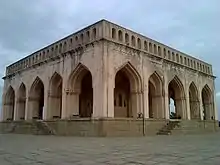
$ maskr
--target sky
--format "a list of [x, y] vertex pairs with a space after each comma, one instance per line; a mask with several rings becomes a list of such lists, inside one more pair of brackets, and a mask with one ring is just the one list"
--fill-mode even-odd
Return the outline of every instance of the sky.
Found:
[[[220, 66], [217, 59], [220, 53], [220, 22], [218, 17], [220, 16], [220, 0], [193, 0], [189, 1], [179, 0], [141, 0], [137, 1], [133, 0], [113, 0], [109, 1], [99, 0], [65, 0], [67, 1], [59, 0], [40, 0], [36, 1], [22, 0], [16, 1], [12, 0], [2, 1], [0, 3], [0, 76], [3, 77], [5, 72], [5, 67], [15, 61], [22, 58], [35, 51], [80, 29], [101, 19], [105, 19], [121, 25], [179, 50], [212, 64], [214, 73], [217, 77], [216, 82], [216, 94], [217, 104], [220, 104], [220, 74]], [[3, 80], [0, 80], [0, 92], [2, 92]]]

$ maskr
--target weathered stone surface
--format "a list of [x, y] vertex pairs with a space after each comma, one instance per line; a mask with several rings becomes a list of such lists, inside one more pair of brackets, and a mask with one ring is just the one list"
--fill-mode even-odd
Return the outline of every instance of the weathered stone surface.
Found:
[[104, 164], [119, 165], [132, 164], [136, 165], [140, 164], [155, 165], [192, 165], [219, 165], [220, 142], [219, 139], [220, 134], [210, 134], [208, 135], [201, 135], [169, 136], [164, 136], [131, 138], [88, 138], [66, 137], [44, 136], [16, 135], [0, 135], [0, 159], [1, 165], [24, 165], [28, 164], [37, 165], [67, 165], [72, 164], [91, 165]]
[[219, 130], [217, 123], [204, 121], [199, 121], [185, 120], [177, 121], [157, 120], [146, 120], [144, 121], [140, 119], [139, 120], [131, 119], [77, 119], [73, 120], [67, 120], [45, 121], [41, 121], [27, 122], [23, 121], [5, 122], [0, 123], [0, 133], [28, 134], [43, 135], [71, 136], [92, 137], [130, 137], [164, 135], [174, 135], [197, 134], [204, 134], [209, 133], [218, 132]]
[[[94, 121], [91, 128], [89, 123], [79, 121], [79, 125], [61, 120], [57, 126], [54, 122], [49, 123], [62, 132], [60, 128], [71, 127], [76, 130], [78, 126], [82, 129], [80, 134], [85, 130], [83, 134], [89, 133], [88, 128], [98, 130], [121, 130], [126, 129], [127, 134], [129, 131], [127, 125], [129, 125], [131, 130], [139, 130], [138, 124], [131, 124], [133, 119], [141, 118], [157, 120], [152, 126], [146, 127], [156, 133], [160, 127], [160, 121], [170, 119], [170, 99], [174, 100], [176, 114], [172, 117], [187, 120], [200, 120], [213, 121], [218, 119], [217, 111], [215, 101], [215, 95], [214, 76], [212, 72], [212, 66], [208, 64], [148, 38], [107, 21], [102, 20], [51, 45], [42, 49], [19, 61], [7, 67], [4, 81], [2, 115], [2, 121], [21, 120], [31, 121], [32, 120], [57, 121], [57, 119], [68, 120], [76, 118], [88, 118], [95, 119], [106, 118], [113, 119], [127, 118], [131, 119], [128, 123], [122, 122], [117, 123], [117, 120], [108, 120], [101, 124]], [[112, 131], [101, 131], [101, 134], [110, 136]], [[119, 134], [116, 131], [112, 134]]]

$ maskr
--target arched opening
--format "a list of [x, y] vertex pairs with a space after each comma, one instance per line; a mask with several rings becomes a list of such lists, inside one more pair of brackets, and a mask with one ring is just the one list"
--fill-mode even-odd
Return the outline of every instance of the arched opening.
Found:
[[149, 79], [148, 92], [149, 92], [148, 94], [149, 112], [149, 118], [164, 118], [165, 116], [163, 105], [162, 87], [162, 81], [160, 76], [156, 73], [156, 72], [152, 74]]
[[62, 108], [62, 85], [63, 83], [62, 78], [58, 73], [54, 73], [50, 81], [49, 90], [48, 101], [49, 99], [48, 110], [48, 115], [50, 119], [52, 119], [61, 118]]
[[169, 112], [170, 119], [176, 119], [176, 109], [174, 101], [171, 97], [169, 100], [170, 104], [169, 103], [170, 114]]
[[214, 115], [213, 102], [213, 97], [211, 89], [207, 86], [209, 85], [205, 85], [203, 89], [202, 90], [202, 98], [203, 112], [203, 116], [204, 120], [209, 120], [214, 119]]
[[83, 43], [84, 43], [84, 36], [83, 32], [80, 36], [80, 42]]
[[154, 46], [154, 54], [157, 54], [157, 47], [155, 43]]
[[197, 88], [194, 83], [195, 82], [192, 82], [189, 87], [189, 97], [190, 111], [190, 115], [191, 119], [200, 119], [200, 114], [199, 105], [198, 92]]
[[141, 112], [140, 105], [140, 95], [138, 94], [141, 90], [141, 79], [137, 71], [132, 67], [130, 63], [127, 63], [124, 67], [117, 72], [115, 78], [114, 98], [114, 117], [120, 117], [124, 118], [133, 117], [137, 117], [137, 112]]
[[121, 30], [119, 30], [118, 33], [118, 37], [119, 41], [123, 41], [123, 35]]
[[90, 31], [87, 31], [86, 33], [87, 37], [87, 41], [90, 41]]
[[148, 45], [147, 41], [144, 41], [144, 48], [147, 52], [148, 50]]
[[[172, 114], [173, 115], [175, 115], [171, 117], [173, 118], [178, 119], [185, 119], [186, 117], [186, 105], [185, 99], [184, 88], [180, 80], [176, 75], [172, 81], [171, 80], [168, 86], [169, 99], [170, 111], [170, 118]], [[172, 107], [171, 103], [172, 99], [174, 103], [174, 108], [173, 106], [174, 112], [176, 114], [171, 113]]]
[[152, 53], [153, 52], [152, 49], [152, 43], [149, 42], [149, 52]]
[[44, 85], [42, 81], [39, 77], [37, 77], [31, 87], [30, 91], [30, 95], [29, 102], [31, 110], [30, 114], [32, 119], [43, 119], [44, 100]]
[[96, 28], [93, 28], [93, 39], [97, 38], [96, 37]]
[[131, 39], [132, 41], [132, 46], [134, 46], [135, 48], [136, 44], [136, 41], [134, 36], [132, 35]]
[[130, 83], [128, 77], [121, 71], [119, 71], [116, 75], [115, 81], [114, 98], [115, 106], [114, 111], [115, 117], [131, 117], [132, 115], [129, 111], [130, 91]]
[[68, 96], [67, 100], [69, 104], [68, 109], [69, 114], [67, 115], [70, 117], [78, 116], [81, 117], [92, 117], [93, 111], [93, 91], [92, 80], [92, 76], [91, 72], [84, 66], [85, 65], [79, 64], [73, 72], [70, 77], [68, 87], [69, 85], [69, 91], [67, 96]]
[[18, 96], [17, 105], [18, 106], [17, 109], [17, 114], [16, 119], [20, 120], [24, 120], [25, 118], [26, 102], [26, 88], [24, 84], [22, 83], [19, 88], [18, 92]]
[[10, 121], [14, 119], [14, 112], [15, 98], [15, 94], [14, 89], [10, 86], [7, 92], [5, 97], [4, 108], [4, 115], [3, 113], [4, 117], [3, 115], [4, 120], [8, 120]]
[[128, 33], [125, 33], [125, 40], [126, 44], [129, 44], [130, 40], [129, 42], [129, 37]]
[[92, 80], [92, 76], [90, 72], [88, 71], [82, 79], [81, 84], [81, 92], [79, 98], [79, 116], [82, 117], [92, 117], [93, 111], [93, 95]]
[[116, 29], [114, 28], [112, 28], [112, 38], [115, 39], [116, 39]]
[[138, 48], [141, 49], [141, 39], [139, 37], [137, 40]]

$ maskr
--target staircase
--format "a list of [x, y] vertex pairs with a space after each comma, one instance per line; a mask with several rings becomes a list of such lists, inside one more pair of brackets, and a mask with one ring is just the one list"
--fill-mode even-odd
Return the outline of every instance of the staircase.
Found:
[[37, 128], [37, 134], [40, 135], [55, 135], [55, 131], [50, 128], [46, 122], [42, 121], [33, 121], [33, 125]]
[[14, 121], [10, 123], [7, 123], [4, 128], [1, 128], [1, 133], [9, 133], [26, 134], [43, 135], [55, 135], [55, 133], [45, 122], [37, 120], [33, 121]]
[[180, 121], [176, 120], [170, 120], [167, 124], [162, 127], [157, 133], [157, 135], [168, 135], [172, 134], [172, 130], [176, 129], [175, 128], [180, 126], [179, 123], [180, 125]]

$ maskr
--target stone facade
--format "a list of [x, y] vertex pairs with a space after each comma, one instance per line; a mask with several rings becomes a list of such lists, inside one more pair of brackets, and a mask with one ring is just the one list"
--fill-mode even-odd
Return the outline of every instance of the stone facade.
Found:
[[166, 119], [170, 119], [170, 97], [174, 100], [175, 105], [176, 117], [183, 120], [217, 120], [217, 110], [216, 110], [214, 77], [212, 71], [212, 66], [202, 61], [127, 29], [105, 20], [102, 20], [44, 48], [7, 67], [4, 82], [2, 114], [2, 121], [13, 120], [17, 121], [24, 120], [42, 119], [46, 121], [60, 119], [83, 118], [103, 119], [108, 118], [131, 118], [135, 119], [143, 116], [147, 119], [151, 118], [157, 120]]

